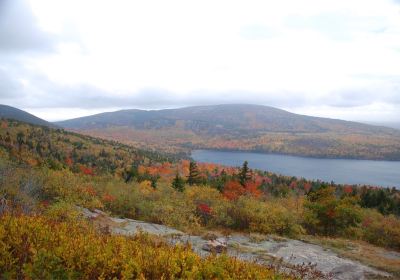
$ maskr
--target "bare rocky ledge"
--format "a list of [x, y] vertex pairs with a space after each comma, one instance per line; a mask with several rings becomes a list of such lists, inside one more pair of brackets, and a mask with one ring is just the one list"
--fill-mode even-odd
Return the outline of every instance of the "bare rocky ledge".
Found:
[[[228, 255], [233, 256], [246, 261], [255, 261], [259, 263], [269, 264], [273, 262], [279, 261], [282, 268], [290, 269], [292, 265], [311, 264], [315, 265], [315, 269], [320, 271], [326, 275], [330, 275], [332, 279], [345, 280], [352, 279], [356, 280], [369, 279], [390, 279], [391, 275], [387, 273], [367, 266], [359, 262], [341, 257], [334, 252], [317, 245], [307, 243], [302, 241], [284, 238], [267, 238], [255, 241], [251, 236], [244, 234], [234, 234], [230, 236], [218, 238], [218, 244], [226, 244], [226, 251]], [[102, 211], [98, 210], [91, 211], [87, 209], [82, 209], [84, 216], [90, 219], [107, 221], [110, 223], [104, 222], [113, 234], [130, 235], [134, 235], [140, 231], [164, 237], [167, 241], [173, 244], [182, 243], [190, 243], [194, 251], [202, 256], [207, 256], [212, 250], [210, 241], [200, 236], [189, 235], [181, 231], [162, 225], [135, 220], [110, 217]], [[400, 259], [400, 254], [388, 251], [394, 258]]]

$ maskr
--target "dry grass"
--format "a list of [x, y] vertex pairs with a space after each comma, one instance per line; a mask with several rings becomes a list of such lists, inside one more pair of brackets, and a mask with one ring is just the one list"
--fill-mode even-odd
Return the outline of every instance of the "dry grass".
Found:
[[369, 266], [392, 274], [396, 279], [400, 279], [400, 252], [390, 251], [386, 249], [372, 245], [362, 241], [355, 241], [336, 238], [329, 238], [306, 236], [303, 241], [319, 245], [325, 248], [329, 248], [341, 256], [347, 258], [358, 261]]

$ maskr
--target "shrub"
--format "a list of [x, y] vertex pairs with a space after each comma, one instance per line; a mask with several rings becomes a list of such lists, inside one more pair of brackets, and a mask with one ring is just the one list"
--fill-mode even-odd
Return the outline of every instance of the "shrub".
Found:
[[243, 262], [226, 256], [213, 256], [203, 259], [191, 251], [190, 247], [180, 245], [176, 246], [169, 246], [161, 240], [145, 235], [139, 235], [130, 238], [121, 236], [109, 235], [102, 235], [96, 232], [93, 227], [83, 221], [58, 221], [42, 216], [13, 216], [5, 215], [0, 218], [0, 274], [7, 279], [86, 279], [290, 279], [283, 275], [277, 275], [273, 270], [256, 264]]
[[342, 199], [337, 198], [335, 194], [335, 188], [331, 187], [325, 187], [308, 194], [308, 199], [305, 203], [305, 225], [310, 233], [317, 233], [327, 235], [342, 235], [353, 227], [357, 227], [361, 220], [361, 209], [357, 204], [357, 200], [353, 197], [346, 197]]
[[267, 234], [273, 233], [290, 236], [294, 236], [302, 233], [303, 231], [297, 220], [295, 214], [284, 207], [279, 203], [270, 201], [266, 202], [246, 196], [242, 196], [234, 203], [229, 212], [229, 214], [234, 222], [234, 228], [242, 230], [247, 230]]
[[362, 238], [368, 242], [380, 246], [388, 247], [396, 250], [400, 250], [400, 220], [393, 215], [384, 216], [376, 210], [369, 209], [365, 209], [363, 214], [362, 229]]

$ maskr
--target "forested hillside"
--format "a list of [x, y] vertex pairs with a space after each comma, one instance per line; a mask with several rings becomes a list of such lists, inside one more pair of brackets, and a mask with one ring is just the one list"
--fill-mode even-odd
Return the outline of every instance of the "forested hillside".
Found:
[[0, 118], [9, 119], [19, 120], [20, 121], [32, 124], [46, 126], [50, 127], [54, 127], [56, 126], [46, 121], [26, 112], [26, 111], [21, 110], [14, 107], [9, 106], [0, 104]]
[[176, 109], [147, 111], [141, 110], [126, 110], [95, 115], [66, 121], [58, 122], [57, 125], [84, 133], [104, 138], [118, 140], [139, 147], [151, 147], [166, 151], [187, 151], [197, 148], [203, 148], [229, 150], [246, 150], [311, 156], [318, 157], [378, 159], [386, 159], [393, 160], [400, 159], [400, 131], [395, 129], [339, 120], [313, 117], [295, 114], [271, 107], [254, 105], [219, 105], [215, 106], [204, 106]]
[[[107, 211], [112, 215], [163, 224], [188, 232], [199, 233], [215, 230], [247, 232], [302, 238], [308, 236], [353, 239], [355, 243], [361, 240], [379, 246], [400, 250], [400, 191], [369, 186], [336, 185], [327, 183], [277, 175], [272, 173], [249, 169], [246, 163], [236, 168], [195, 162], [157, 153], [138, 150], [129, 146], [61, 130], [37, 126], [10, 120], [2, 120], [0, 134], [0, 242], [8, 245], [0, 250], [0, 274], [6, 273], [12, 278], [23, 275], [32, 278], [45, 277], [45, 273], [65, 275], [74, 275], [78, 278], [91, 279], [93, 275], [105, 275], [120, 278], [124, 275], [143, 275], [147, 277], [166, 275], [171, 279], [180, 275], [205, 275], [209, 278], [222, 278], [226, 275], [240, 275], [245, 272], [244, 279], [272, 277], [275, 273], [269, 268], [244, 263], [221, 256], [202, 260], [186, 249], [169, 247], [148, 239], [104, 236], [80, 216], [76, 206]], [[76, 243], [87, 257], [78, 263], [76, 256]], [[378, 267], [394, 273], [400, 273], [395, 265], [386, 264]], [[119, 261], [127, 258], [135, 262], [125, 266]], [[52, 235], [56, 243], [36, 241], [46, 240]], [[180, 261], [190, 262], [190, 265], [179, 266]], [[152, 258], [157, 258], [157, 264], [149, 265]], [[108, 252], [106, 256], [99, 253], [99, 248]], [[171, 254], [170, 262], [162, 258]], [[116, 247], [121, 248], [110, 252], [108, 248]], [[27, 247], [36, 248], [26, 252]], [[107, 264], [106, 259], [113, 263]]]

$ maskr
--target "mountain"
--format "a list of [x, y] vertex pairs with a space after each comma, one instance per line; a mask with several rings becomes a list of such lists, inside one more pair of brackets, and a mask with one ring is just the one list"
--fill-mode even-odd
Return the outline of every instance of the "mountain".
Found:
[[120, 126], [129, 127], [137, 129], [156, 129], [171, 128], [182, 125], [184, 129], [193, 131], [197, 133], [209, 134], [211, 135], [225, 133], [234, 135], [243, 132], [251, 133], [264, 132], [316, 133], [333, 131], [338, 132], [383, 133], [400, 135], [400, 131], [384, 127], [340, 120], [314, 117], [296, 114], [272, 107], [256, 105], [215, 105], [213, 106], [205, 106], [189, 107], [177, 109], [155, 110], [139, 110], [135, 109], [112, 112], [102, 113], [91, 116], [58, 122], [56, 124], [66, 128], [79, 129], [94, 129]]
[[189, 149], [200, 148], [258, 151], [321, 157], [334, 157], [380, 159], [400, 159], [400, 130], [384, 127], [334, 119], [314, 117], [296, 114], [268, 106], [235, 104], [237, 105], [228, 105], [201, 106], [161, 110], [124, 110], [99, 114], [91, 116], [58, 122], [59, 126], [80, 131], [91, 135], [120, 140], [131, 144], [152, 146], [159, 149], [185, 148]]
[[54, 127], [55, 125], [37, 117], [31, 114], [17, 108], [6, 105], [4, 105], [0, 104], [0, 118], [8, 119], [12, 119], [32, 124], [37, 125], [45, 126]]

